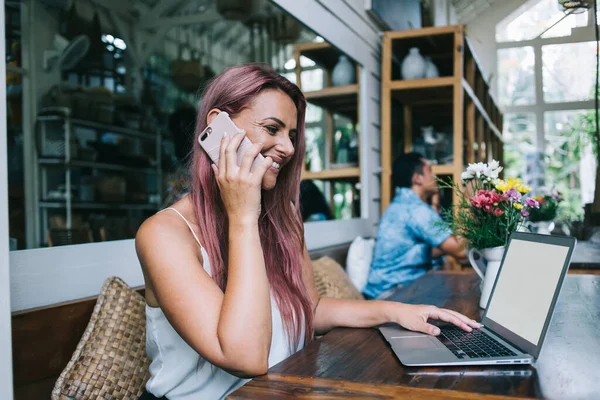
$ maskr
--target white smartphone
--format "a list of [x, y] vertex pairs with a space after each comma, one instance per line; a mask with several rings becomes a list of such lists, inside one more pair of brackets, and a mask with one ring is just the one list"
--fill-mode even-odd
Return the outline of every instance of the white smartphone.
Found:
[[[206, 152], [213, 162], [218, 166], [220, 154], [220, 148], [221, 140], [226, 132], [231, 136], [242, 131], [233, 122], [230, 118], [227, 112], [222, 112], [219, 113], [198, 137], [198, 141], [200, 145]], [[252, 142], [245, 136], [237, 150], [237, 165], [240, 166], [244, 155], [252, 146]], [[251, 168], [252, 172], [264, 158], [260, 152], [255, 159]]]

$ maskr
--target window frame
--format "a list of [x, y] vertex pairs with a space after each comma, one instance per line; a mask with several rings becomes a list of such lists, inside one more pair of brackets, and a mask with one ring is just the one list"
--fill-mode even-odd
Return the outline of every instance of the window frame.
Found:
[[[595, 109], [595, 104], [594, 100], [560, 102], [546, 103], [544, 99], [543, 86], [543, 78], [542, 47], [548, 45], [580, 43], [594, 41], [594, 38], [589, 38], [586, 30], [593, 28], [594, 20], [593, 12], [588, 12], [588, 24], [584, 27], [573, 29], [570, 36], [546, 38], [539, 37], [534, 39], [529, 40], [505, 42], [496, 42], [496, 56], [503, 49], [526, 47], [532, 47], [534, 51], [535, 102], [531, 105], [507, 106], [502, 107], [503, 113], [532, 113], [535, 115], [536, 131], [536, 149], [543, 152], [546, 146], [544, 123], [544, 113], [548, 111], [565, 111], [591, 109]], [[498, 63], [496, 63], [496, 74], [499, 74], [498, 67]], [[496, 27], [504, 21], [503, 19]], [[498, 92], [498, 86], [495, 91]]]

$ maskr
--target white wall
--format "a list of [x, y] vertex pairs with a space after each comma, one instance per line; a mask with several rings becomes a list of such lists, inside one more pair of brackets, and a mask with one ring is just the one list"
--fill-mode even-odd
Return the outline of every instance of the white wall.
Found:
[[378, 173], [381, 164], [380, 153], [380, 70], [381, 38], [377, 27], [364, 10], [364, 4], [356, 0], [306, 0], [301, 2], [296, 0], [275, 0], [275, 2], [311, 29], [362, 65], [360, 80], [361, 87], [360, 100], [361, 125], [360, 129], [361, 151], [361, 170], [362, 196], [361, 213], [363, 220], [337, 222], [323, 227], [308, 223], [306, 229], [307, 243], [319, 241], [331, 237], [338, 238], [338, 242], [349, 241], [359, 235], [374, 235], [379, 217], [380, 181]]
[[475, 54], [480, 64], [480, 67], [487, 80], [492, 74], [491, 87], [491, 91], [494, 96], [497, 94], [497, 50], [495, 36], [495, 28], [498, 23], [519, 7], [523, 5], [524, 0], [507, 0], [505, 1], [497, 1], [474, 19], [471, 21], [458, 21], [461, 23], [466, 23], [466, 34], [469, 39]]
[[[374, 236], [379, 216], [380, 183], [378, 173], [380, 165], [380, 36], [377, 27], [366, 14], [361, 3], [356, 0], [275, 0], [277, 4], [289, 12], [314, 31], [362, 65], [360, 80], [361, 86], [360, 105], [361, 174], [362, 178], [361, 214], [364, 218], [345, 221], [330, 221], [306, 224], [305, 235], [309, 250], [347, 242], [360, 235]], [[12, 310], [15, 311], [97, 295], [104, 279], [112, 275], [120, 275], [130, 286], [138, 286], [144, 283], [135, 253], [133, 240], [21, 251], [10, 253], [10, 278]], [[4, 205], [0, 210], [5, 212], [8, 206]], [[30, 5], [35, 0], [25, 0]]]
[[[9, 258], [8, 207], [7, 147], [6, 86], [3, 82], [0, 86], [0, 398], [9, 400], [13, 398], [11, 325], [10, 302], [9, 273]], [[5, 52], [4, 0], [0, 0], [0, 53], [2, 57], [0, 61], [0, 76], [6, 77]]]

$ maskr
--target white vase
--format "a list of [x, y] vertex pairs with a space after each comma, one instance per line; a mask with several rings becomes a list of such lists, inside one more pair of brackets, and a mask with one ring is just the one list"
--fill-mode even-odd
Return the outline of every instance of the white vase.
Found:
[[475, 249], [470, 249], [468, 253], [469, 260], [472, 266], [482, 280], [481, 285], [480, 283], [481, 294], [479, 306], [484, 309], [486, 308], [498, 273], [505, 248], [504, 246], [500, 246], [481, 250]]
[[555, 225], [553, 221], [540, 221], [535, 223], [536, 231], [536, 233], [541, 234], [550, 235]]
[[334, 86], [339, 86], [348, 85], [356, 83], [356, 71], [354, 65], [350, 61], [346, 55], [340, 55], [339, 59], [333, 69], [332, 74], [332, 82]]
[[425, 70], [426, 64], [424, 59], [421, 55], [418, 48], [414, 47], [409, 49], [409, 53], [403, 60], [401, 66], [401, 74], [403, 79], [419, 79], [425, 77]]
[[432, 62], [431, 57], [427, 56], [426, 58], [425, 56], [425, 78], [435, 78], [439, 77], [439, 71], [436, 65]]

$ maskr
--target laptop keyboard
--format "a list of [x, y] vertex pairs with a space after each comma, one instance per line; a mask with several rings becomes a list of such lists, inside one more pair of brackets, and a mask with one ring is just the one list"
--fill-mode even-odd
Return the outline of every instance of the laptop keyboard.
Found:
[[460, 359], [467, 357], [474, 358], [480, 358], [516, 356], [516, 354], [496, 340], [479, 329], [475, 329], [471, 332], [467, 332], [457, 327], [445, 327], [441, 329], [441, 333], [437, 338]]

